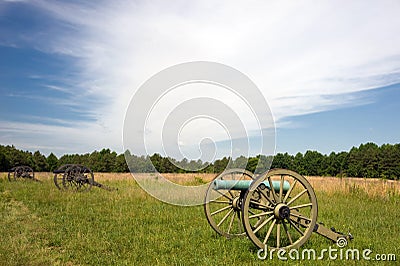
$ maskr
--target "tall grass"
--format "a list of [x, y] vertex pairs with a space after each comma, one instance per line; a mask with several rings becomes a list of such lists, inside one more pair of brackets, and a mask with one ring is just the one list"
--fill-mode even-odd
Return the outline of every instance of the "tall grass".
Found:
[[366, 194], [369, 197], [388, 198], [396, 195], [400, 195], [400, 182], [392, 180], [379, 179], [365, 178], [347, 178], [325, 177], [307, 177], [313, 187], [317, 191], [321, 191], [329, 193], [343, 193], [347, 194], [362, 193]]
[[[96, 175], [96, 179], [109, 186], [118, 187], [118, 191], [109, 192], [95, 187], [88, 193], [65, 193], [58, 191], [52, 182], [50, 175], [37, 174], [42, 183], [25, 181], [21, 182], [8, 182], [5, 175], [0, 176], [0, 265], [232, 265], [236, 264], [255, 265], [287, 265], [275, 258], [273, 262], [258, 260], [257, 250], [247, 238], [226, 239], [215, 234], [209, 226], [204, 216], [202, 206], [192, 207], [178, 207], [159, 202], [143, 192], [133, 179], [128, 176], [118, 175]], [[362, 184], [342, 184], [343, 180], [333, 179], [331, 188], [326, 184], [314, 184], [318, 200], [319, 212], [319, 220], [346, 233], [350, 231], [355, 238], [348, 247], [363, 249], [368, 248], [375, 253], [393, 253], [400, 259], [399, 235], [400, 197], [395, 188], [374, 186], [375, 190], [364, 188]], [[312, 248], [318, 250], [335, 246], [323, 237], [314, 234], [301, 249]], [[354, 261], [325, 261], [301, 261], [307, 265], [340, 265], [355, 264]], [[369, 261], [358, 261], [362, 265], [370, 265]], [[384, 195], [378, 190], [386, 188]]]

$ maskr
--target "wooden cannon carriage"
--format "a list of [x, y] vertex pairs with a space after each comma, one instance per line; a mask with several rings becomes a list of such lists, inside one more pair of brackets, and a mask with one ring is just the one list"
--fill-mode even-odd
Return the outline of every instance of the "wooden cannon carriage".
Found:
[[243, 236], [247, 234], [248, 238], [258, 247], [262, 249], [266, 247], [270, 249], [287, 249], [298, 248], [306, 242], [313, 232], [323, 236], [335, 242], [340, 241], [342, 245], [352, 238], [351, 234], [345, 234], [338, 232], [333, 228], [329, 229], [322, 224], [317, 222], [318, 210], [317, 198], [312, 187], [306, 178], [295, 172], [283, 169], [274, 169], [257, 176], [248, 171], [240, 169], [233, 169], [224, 172], [216, 177], [210, 184], [206, 193], [204, 209], [208, 222], [216, 232], [226, 237]]
[[54, 182], [57, 188], [61, 190], [68, 191], [68, 190], [72, 191], [83, 192], [88, 191], [94, 186], [102, 188], [111, 191], [115, 189], [99, 183], [94, 180], [94, 176], [93, 171], [89, 168], [85, 166], [77, 164], [65, 164], [58, 168], [57, 170], [53, 171], [54, 175]]
[[24, 179], [38, 181], [40, 180], [35, 179], [35, 174], [33, 169], [29, 166], [21, 165], [23, 166], [17, 166], [10, 169], [8, 173], [8, 180], [11, 181], [15, 181]]

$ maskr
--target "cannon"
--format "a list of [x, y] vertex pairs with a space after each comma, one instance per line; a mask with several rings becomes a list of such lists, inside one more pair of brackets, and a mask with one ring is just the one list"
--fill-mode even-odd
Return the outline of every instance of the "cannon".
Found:
[[284, 169], [273, 169], [257, 176], [247, 170], [239, 169], [231, 169], [220, 174], [210, 183], [205, 196], [204, 211], [209, 224], [217, 233], [228, 238], [246, 235], [259, 249], [289, 249], [298, 248], [306, 242], [314, 231], [334, 242], [343, 246], [347, 245], [348, 240], [353, 239], [353, 235], [338, 232], [333, 228], [329, 229], [317, 221], [318, 209], [317, 199], [314, 191], [308, 180], [296, 172]]
[[56, 186], [59, 190], [70, 191], [85, 192], [90, 190], [94, 186], [110, 191], [115, 190], [115, 189], [99, 183], [94, 180], [94, 176], [93, 171], [89, 168], [85, 166], [77, 164], [66, 164], [53, 171], [54, 175], [54, 182]]
[[40, 181], [34, 178], [35, 174], [32, 168], [28, 166], [17, 166], [12, 168], [11, 168], [8, 173], [8, 180], [11, 181], [15, 181], [23, 179], [27, 179], [36, 181]]

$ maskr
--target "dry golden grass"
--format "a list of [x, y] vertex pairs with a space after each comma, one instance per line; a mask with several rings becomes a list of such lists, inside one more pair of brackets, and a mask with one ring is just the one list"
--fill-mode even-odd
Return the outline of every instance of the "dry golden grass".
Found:
[[[201, 180], [206, 183], [212, 180], [217, 174], [195, 173], [178, 174], [176, 173], [162, 173], [161, 175], [168, 180], [174, 183], [180, 184], [184, 184], [191, 183]], [[95, 180], [101, 181], [104, 180], [124, 180], [133, 178], [132, 173], [95, 173]], [[137, 174], [133, 174], [141, 177], [144, 175], [151, 177], [155, 177], [160, 174], [150, 173], [143, 174], [139, 173]]]
[[[378, 179], [368, 178], [345, 178], [329, 177], [311, 176], [307, 178], [317, 193], [318, 191], [325, 192], [333, 194], [339, 192], [351, 193], [359, 191], [362, 191], [371, 196], [386, 197], [395, 194], [400, 195], [400, 182], [398, 181]], [[165, 173], [161, 175], [172, 182], [179, 184], [191, 184], [208, 183], [218, 174], [196, 173], [188, 173], [184, 174], [170, 173]], [[96, 181], [128, 180], [133, 178], [132, 173], [94, 173]], [[53, 174], [48, 172], [39, 172], [34, 174], [36, 179], [43, 180], [48, 180], [53, 178]], [[7, 173], [0, 173], [0, 177], [7, 179]], [[156, 177], [156, 174], [144, 174], [152, 177]], [[141, 176], [142, 174], [137, 174]]]
[[176, 174], [172, 173], [166, 173], [161, 175], [165, 176], [164, 177], [172, 182], [180, 184], [191, 183], [196, 181], [197, 180], [201, 180], [206, 183], [210, 182], [213, 179], [217, 176], [217, 174], [197, 173]]
[[351, 193], [355, 192], [362, 191], [366, 193], [371, 196], [386, 197], [395, 194], [400, 195], [400, 181], [378, 179], [368, 178], [347, 178], [325, 177], [307, 177], [307, 178], [315, 190], [316, 191], [321, 191], [331, 193], [342, 192], [347, 193]]

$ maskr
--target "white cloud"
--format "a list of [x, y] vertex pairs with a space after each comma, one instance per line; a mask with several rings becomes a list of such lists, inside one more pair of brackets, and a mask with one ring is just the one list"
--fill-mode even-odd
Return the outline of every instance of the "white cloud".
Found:
[[[81, 91], [101, 99], [104, 104], [94, 106], [91, 111], [97, 121], [89, 125], [67, 128], [73, 131], [62, 139], [78, 139], [90, 148], [113, 147], [121, 151], [124, 113], [135, 90], [148, 78], [168, 66], [189, 61], [215, 61], [232, 66], [246, 74], [258, 85], [269, 103], [278, 125], [288, 126], [287, 117], [338, 108], [353, 101], [362, 104], [352, 93], [400, 82], [400, 36], [398, 32], [400, 25], [400, 3], [396, 1], [326, 1], [322, 2], [264, 1], [237, 2], [231, 1], [138, 1], [97, 1], [88, 4], [35, 1], [31, 3], [62, 22], [59, 32], [50, 26], [50, 31], [53, 35], [52, 41], [36, 43], [42, 50], [70, 55], [76, 58], [76, 64], [81, 72], [80, 81], [86, 91]], [[49, 130], [66, 132], [58, 127]], [[65, 90], [60, 87], [48, 87], [57, 90]]]
[[[19, 122], [1, 121], [0, 119], [0, 143], [5, 143], [14, 144], [18, 148], [32, 150], [39, 150], [45, 154], [49, 154], [52, 152], [59, 156], [63, 155], [65, 153], [86, 153], [92, 151], [94, 148], [93, 143], [100, 143], [104, 144], [104, 147], [113, 147], [113, 143], [108, 143], [104, 140], [102, 135], [95, 133], [103, 131], [100, 125], [75, 122], [72, 126], [72, 121], [57, 121], [57, 124], [61, 122], [66, 125], [51, 125], [40, 122]], [[14, 142], [18, 139], [18, 143]]]

